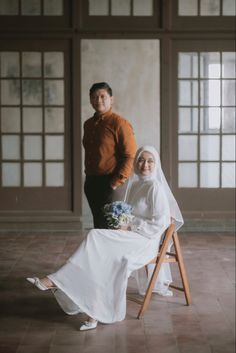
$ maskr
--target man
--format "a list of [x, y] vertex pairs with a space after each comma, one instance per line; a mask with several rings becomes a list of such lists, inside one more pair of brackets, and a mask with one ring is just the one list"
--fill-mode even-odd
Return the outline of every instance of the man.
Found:
[[84, 130], [83, 143], [85, 150], [85, 171], [86, 177], [84, 189], [90, 207], [93, 215], [94, 228], [106, 228], [106, 224], [103, 213], [103, 206], [108, 203], [118, 199], [123, 200], [124, 196], [124, 185], [132, 171], [133, 160], [137, 149], [132, 126], [128, 121], [112, 111], [113, 96], [111, 87], [106, 82], [94, 83], [90, 90], [90, 102], [95, 111], [95, 115], [84, 122]]

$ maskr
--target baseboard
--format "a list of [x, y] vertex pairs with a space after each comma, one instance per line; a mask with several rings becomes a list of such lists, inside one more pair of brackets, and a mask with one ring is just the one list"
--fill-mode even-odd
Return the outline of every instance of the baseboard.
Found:
[[231, 232], [235, 232], [235, 219], [185, 219], [185, 222], [183, 226], [180, 230], [182, 232]]
[[[60, 222], [47, 222], [43, 221], [35, 222], [30, 222], [29, 220], [26, 222], [0, 222], [0, 232], [18, 231], [25, 232], [36, 231], [45, 232], [74, 232], [93, 228], [93, 224], [90, 217], [84, 217], [81, 221], [71, 222], [62, 221]], [[186, 220], [183, 226], [178, 232], [230, 232], [235, 233], [235, 219], [192, 219]]]

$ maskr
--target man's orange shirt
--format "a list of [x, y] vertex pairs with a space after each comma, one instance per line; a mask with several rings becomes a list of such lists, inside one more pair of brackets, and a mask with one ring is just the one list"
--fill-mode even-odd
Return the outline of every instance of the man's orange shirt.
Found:
[[114, 186], [118, 186], [124, 183], [130, 175], [132, 171], [134, 157], [137, 149], [133, 129], [130, 123], [110, 109], [109, 111], [104, 114], [100, 115], [95, 114], [84, 123], [84, 132], [83, 143], [85, 150], [85, 171], [86, 175], [106, 175], [111, 174], [112, 176], [111, 181]]

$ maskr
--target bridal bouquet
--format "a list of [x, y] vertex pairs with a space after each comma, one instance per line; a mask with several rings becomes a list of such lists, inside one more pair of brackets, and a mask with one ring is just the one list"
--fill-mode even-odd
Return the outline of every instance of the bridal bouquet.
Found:
[[132, 206], [122, 201], [116, 201], [109, 204], [106, 204], [103, 209], [104, 213], [107, 223], [108, 227], [113, 229], [117, 229], [122, 225], [126, 225], [130, 222], [133, 217], [131, 214], [132, 208]]

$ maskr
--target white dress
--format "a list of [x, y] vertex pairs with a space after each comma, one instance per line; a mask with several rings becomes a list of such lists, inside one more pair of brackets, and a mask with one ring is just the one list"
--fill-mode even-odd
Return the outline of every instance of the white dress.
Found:
[[162, 235], [170, 223], [170, 214], [168, 201], [162, 188], [158, 186], [157, 182], [152, 180], [147, 181], [139, 180], [132, 185], [128, 196], [127, 202], [133, 206], [133, 215], [135, 216], [132, 222], [132, 231], [101, 229], [94, 229], [90, 231], [75, 253], [68, 259], [67, 263], [56, 272], [48, 276], [58, 287], [54, 294], [59, 304], [66, 313], [71, 314], [75, 314], [80, 311], [84, 312], [98, 321], [105, 323], [111, 323], [123, 320], [126, 314], [126, 291], [129, 277], [132, 272], [141, 268], [153, 258], [156, 254]]

